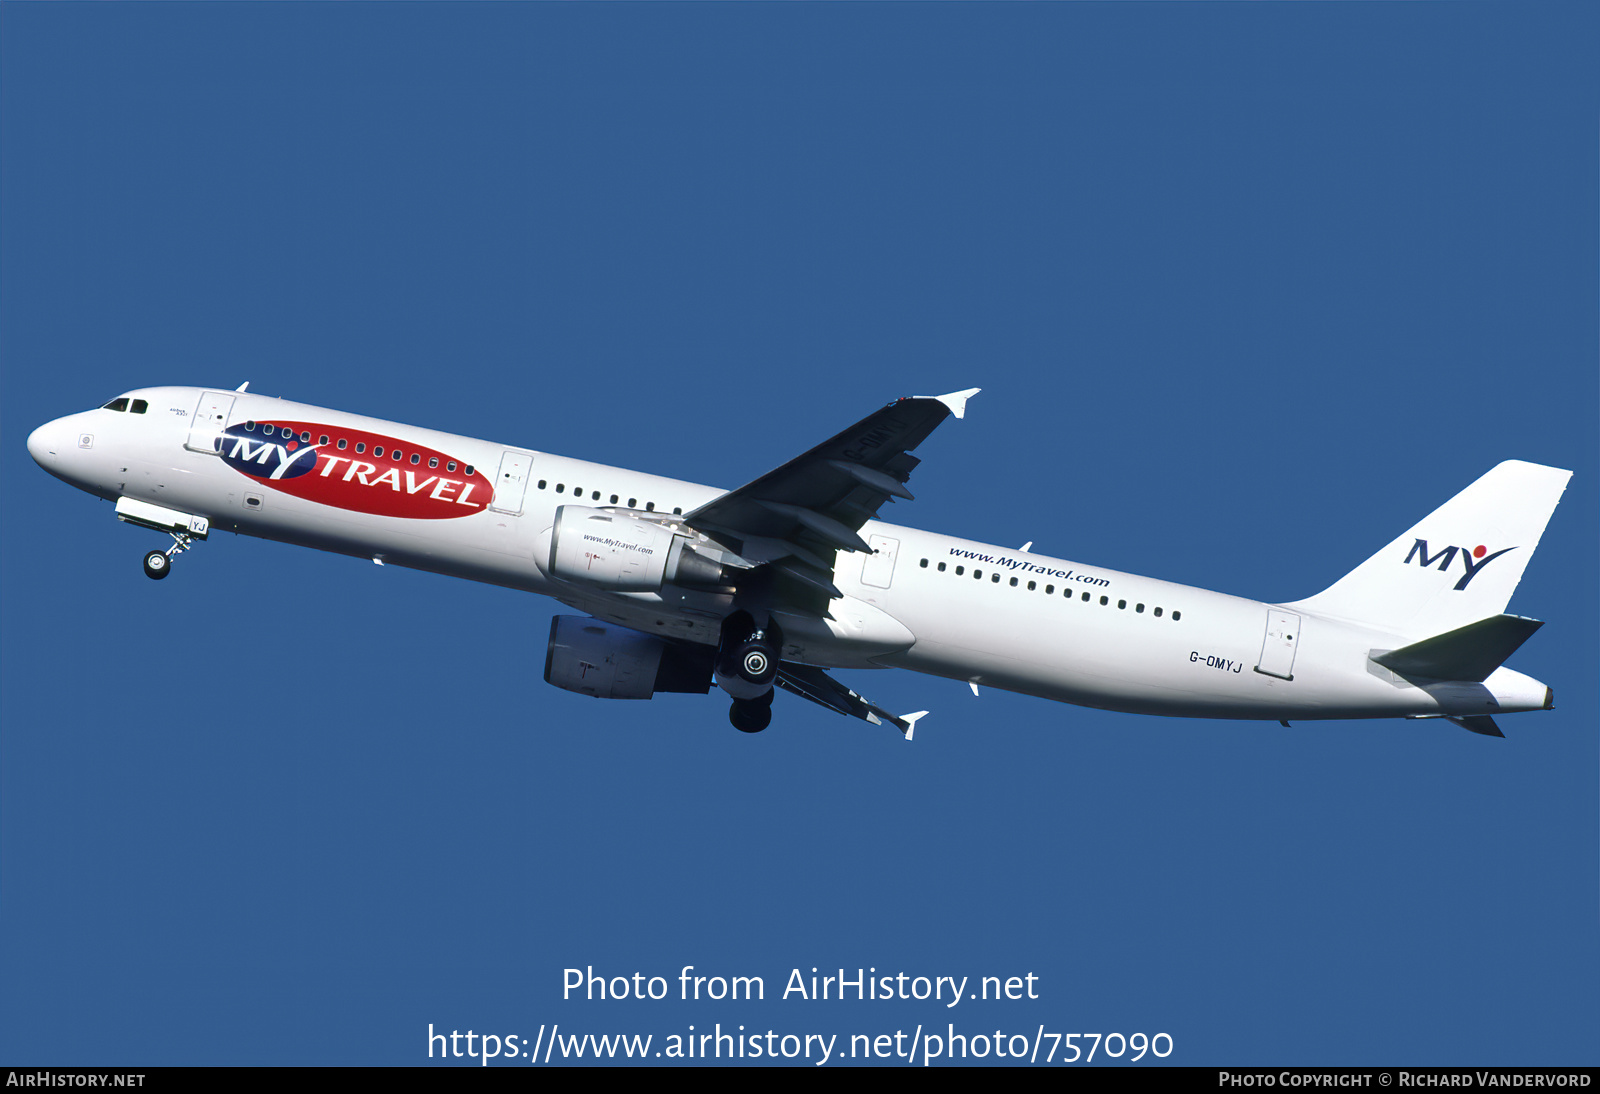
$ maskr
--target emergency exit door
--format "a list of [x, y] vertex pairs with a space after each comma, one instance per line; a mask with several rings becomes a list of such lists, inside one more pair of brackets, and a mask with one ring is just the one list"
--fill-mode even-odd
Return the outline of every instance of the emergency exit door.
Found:
[[863, 584], [887, 590], [890, 586], [899, 546], [899, 540], [878, 535], [873, 535], [868, 538], [868, 544], [873, 553], [864, 560], [861, 580]]
[[525, 453], [506, 450], [503, 454], [495, 482], [493, 499], [490, 508], [495, 511], [513, 515], [521, 514], [525, 491], [533, 456]]

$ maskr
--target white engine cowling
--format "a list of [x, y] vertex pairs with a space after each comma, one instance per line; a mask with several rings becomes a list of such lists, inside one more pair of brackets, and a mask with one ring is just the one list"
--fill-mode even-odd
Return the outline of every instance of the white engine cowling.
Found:
[[715, 585], [721, 583], [721, 565], [694, 552], [687, 538], [660, 524], [581, 506], [569, 505], [558, 507], [551, 533], [547, 572], [563, 580], [587, 583], [611, 590], [645, 592], [659, 590], [664, 583]]
[[681, 646], [638, 631], [586, 617], [556, 616], [552, 620], [544, 677], [547, 682], [563, 689], [599, 698], [648, 699], [658, 692], [707, 693], [711, 684], [714, 649]]

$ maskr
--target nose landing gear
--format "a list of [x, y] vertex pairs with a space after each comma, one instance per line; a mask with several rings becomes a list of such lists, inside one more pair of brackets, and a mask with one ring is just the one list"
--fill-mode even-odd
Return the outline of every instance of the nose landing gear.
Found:
[[167, 555], [160, 551], [150, 551], [144, 556], [143, 565], [144, 571], [147, 576], [157, 580], [165, 578], [170, 572], [170, 561]]
[[152, 550], [144, 555], [143, 568], [146, 576], [154, 580], [164, 579], [171, 571], [172, 557], [190, 548], [193, 544], [193, 537], [185, 533], [169, 532], [175, 544], [165, 552]]
[[173, 557], [191, 547], [195, 541], [208, 539], [210, 520], [207, 516], [185, 513], [125, 496], [118, 499], [116, 505], [116, 516], [121, 521], [169, 534], [175, 544], [164, 552], [152, 550], [144, 556], [143, 567], [147, 577], [156, 580], [164, 579], [170, 571]]

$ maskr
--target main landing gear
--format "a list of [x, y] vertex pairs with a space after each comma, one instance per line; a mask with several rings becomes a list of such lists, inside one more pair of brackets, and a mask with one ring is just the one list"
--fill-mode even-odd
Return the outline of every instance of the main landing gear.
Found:
[[748, 733], [757, 733], [767, 728], [771, 721], [774, 690], [769, 690], [762, 698], [747, 700], [734, 700], [730, 706], [729, 720], [736, 729]]
[[171, 572], [172, 560], [174, 556], [190, 548], [193, 544], [193, 538], [188, 534], [176, 532], [169, 532], [175, 542], [166, 552], [154, 550], [146, 553], [143, 559], [143, 568], [146, 576], [154, 580], [164, 579]]
[[780, 665], [782, 638], [779, 628], [769, 619], [764, 627], [759, 625], [749, 612], [741, 610], [730, 615], [724, 622], [714, 673], [717, 684], [732, 698], [729, 714], [731, 724], [742, 732], [755, 733], [766, 729], [771, 723], [774, 688]]

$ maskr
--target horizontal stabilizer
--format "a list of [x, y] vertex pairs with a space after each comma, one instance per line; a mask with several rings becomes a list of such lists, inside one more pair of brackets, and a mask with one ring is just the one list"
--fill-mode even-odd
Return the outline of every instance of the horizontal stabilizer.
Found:
[[1402, 676], [1446, 680], [1483, 681], [1519, 648], [1543, 623], [1538, 620], [1504, 614], [1490, 617], [1395, 650], [1373, 655], [1372, 661]]
[[1472, 732], [1482, 735], [1504, 738], [1504, 734], [1490, 716], [1450, 716], [1448, 720]]

